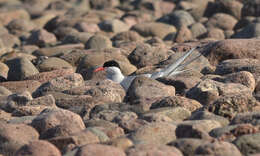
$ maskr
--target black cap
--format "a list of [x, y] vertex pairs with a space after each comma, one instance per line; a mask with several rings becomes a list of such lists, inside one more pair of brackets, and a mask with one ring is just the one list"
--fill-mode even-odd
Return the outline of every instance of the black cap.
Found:
[[120, 68], [119, 64], [115, 61], [113, 60], [112, 60], [105, 62], [103, 65], [103, 67], [118, 67], [120, 70]]

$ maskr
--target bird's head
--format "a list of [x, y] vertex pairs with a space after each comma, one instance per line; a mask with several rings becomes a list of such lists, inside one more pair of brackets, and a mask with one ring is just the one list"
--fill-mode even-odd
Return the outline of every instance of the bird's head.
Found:
[[118, 75], [116, 74], [121, 74], [121, 72], [119, 64], [115, 61], [114, 60], [110, 60], [110, 61], [105, 62], [102, 67], [99, 67], [94, 70], [94, 72], [102, 71], [106, 71], [107, 75], [109, 76]]

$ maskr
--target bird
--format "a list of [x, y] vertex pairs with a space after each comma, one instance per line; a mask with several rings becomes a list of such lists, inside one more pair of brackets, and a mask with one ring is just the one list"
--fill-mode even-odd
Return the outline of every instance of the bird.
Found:
[[194, 47], [196, 48], [193, 48], [184, 54], [184, 55], [177, 59], [177, 61], [169, 65], [165, 68], [164, 68], [159, 71], [149, 74], [135, 75], [125, 76], [121, 71], [120, 65], [114, 60], [110, 60], [104, 63], [102, 67], [99, 67], [94, 70], [94, 72], [103, 71], [107, 72], [106, 73], [106, 78], [118, 83], [127, 91], [131, 84], [134, 79], [138, 76], [144, 76], [152, 79], [156, 79], [162, 77], [172, 76], [177, 75], [184, 72], [188, 71], [190, 69], [184, 70], [183, 70], [187, 65], [191, 63], [199, 57], [201, 56], [201, 54], [194, 58], [190, 60], [185, 63], [183, 63], [186, 59], [186, 58], [192, 54], [192, 52], [198, 47]]

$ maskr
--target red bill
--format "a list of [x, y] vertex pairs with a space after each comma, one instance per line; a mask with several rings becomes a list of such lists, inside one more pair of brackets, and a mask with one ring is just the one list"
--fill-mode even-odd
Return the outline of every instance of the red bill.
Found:
[[102, 71], [106, 68], [103, 67], [99, 67], [95, 69], [94, 72]]

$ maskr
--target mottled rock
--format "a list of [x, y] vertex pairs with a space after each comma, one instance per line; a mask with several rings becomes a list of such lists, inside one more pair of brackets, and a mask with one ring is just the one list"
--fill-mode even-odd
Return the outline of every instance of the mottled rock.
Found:
[[232, 125], [245, 123], [249, 123], [253, 125], [258, 125], [260, 124], [259, 115], [260, 117], [260, 112], [256, 111], [257, 112], [252, 112], [240, 113], [235, 116], [231, 122]]
[[16, 81], [20, 80], [24, 80], [27, 77], [36, 74], [40, 73], [39, 72], [35, 66], [26, 58], [22, 57], [24, 58], [17, 58], [7, 61], [6, 64], [7, 64], [9, 68], [8, 75], [8, 80]]
[[219, 140], [223, 141], [227, 141], [229, 142], [233, 141], [241, 136], [246, 135], [251, 135], [257, 133], [259, 133], [259, 128], [258, 126], [254, 126], [250, 124], [235, 124], [237, 125], [232, 125], [220, 128], [213, 129], [210, 133], [211, 136], [215, 137]]
[[86, 128], [87, 127], [94, 127], [106, 134], [106, 136], [107, 136], [111, 139], [113, 139], [121, 137], [125, 135], [124, 130], [123, 128], [122, 130], [122, 128], [118, 126], [118, 124], [108, 121], [100, 119], [96, 120], [97, 119], [93, 119], [85, 121]]
[[193, 37], [195, 38], [199, 38], [205, 34], [206, 32], [207, 34], [207, 30], [206, 27], [201, 23], [195, 23], [191, 25], [189, 26], [191, 27], [189, 27]]
[[114, 41], [121, 41], [126, 42], [137, 41], [141, 41], [144, 39], [135, 31], [124, 31], [126, 32], [121, 32], [116, 34], [111, 40]]
[[260, 10], [259, 6], [260, 2], [257, 0], [254, 0], [250, 1], [246, 1], [246, 4], [245, 2], [241, 12], [242, 17], [249, 16], [258, 16], [260, 14]]
[[211, 140], [213, 139], [209, 136], [208, 132], [203, 129], [203, 127], [195, 126], [197, 125], [187, 124], [179, 124], [176, 129], [176, 137], [179, 138], [197, 138], [207, 140]]
[[223, 13], [217, 13], [213, 15], [206, 24], [209, 27], [215, 27], [219, 28], [223, 30], [232, 30], [237, 22], [237, 21], [233, 16]]
[[37, 131], [33, 128], [30, 126], [23, 124], [9, 124], [1, 122], [0, 123], [0, 138], [1, 136], [0, 147], [1, 153], [3, 153], [5, 155], [13, 155], [15, 151], [19, 149], [22, 146], [32, 141], [38, 140], [39, 135]]
[[209, 143], [209, 140], [202, 139], [190, 138], [181, 138], [177, 139], [169, 143], [169, 145], [173, 146], [179, 149], [183, 154], [183, 155], [188, 156], [196, 155], [195, 154], [195, 152], [197, 148], [201, 145]]
[[188, 110], [184, 108], [180, 107], [163, 107], [165, 108], [160, 108], [152, 109], [148, 111], [147, 111], [142, 115], [145, 116], [158, 115], [165, 116], [169, 118], [173, 121], [183, 121], [183, 120], [188, 118], [191, 114], [192, 113]]
[[191, 116], [187, 119], [192, 120], [215, 120], [221, 124], [223, 126], [227, 126], [229, 124], [229, 120], [221, 116], [219, 116], [207, 111], [197, 111], [193, 112]]
[[150, 143], [152, 144], [143, 144], [137, 145], [133, 147], [128, 150], [127, 151], [128, 156], [134, 156], [149, 155], [153, 156], [158, 155], [177, 156], [182, 156], [182, 154], [177, 148], [165, 145], [157, 145]]
[[[205, 131], [207, 133], [211, 131], [213, 129], [221, 127], [221, 126], [220, 122], [219, 122], [215, 120], [186, 120], [182, 122], [181, 122], [177, 125], [177, 129], [179, 127], [183, 127], [187, 126], [188, 127]], [[188, 131], [189, 129], [190, 128], [185, 129]]]
[[7, 121], [11, 120], [12, 117], [11, 113], [8, 113], [3, 110], [0, 110], [0, 122], [3, 121]]
[[233, 95], [225, 95], [219, 98], [213, 103], [210, 105], [206, 106], [207, 109], [215, 114], [231, 119], [238, 113], [254, 111], [253, 110], [254, 107], [259, 105], [255, 99], [251, 96], [250, 96], [242, 94], [239, 95], [235, 94]]
[[43, 72], [30, 76], [29, 76], [25, 79], [29, 80], [33, 80], [37, 81], [41, 83], [44, 83], [51, 80], [51, 79], [55, 79], [54, 78], [63, 76], [72, 74], [74, 73], [72, 69], [57, 69], [59, 70], [54, 70], [47, 72]]
[[65, 44], [80, 44], [80, 43], [84, 45], [88, 42], [88, 41], [93, 35], [93, 34], [86, 32], [78, 32], [76, 33], [71, 34], [64, 36], [63, 40], [62, 38], [62, 43]]
[[110, 39], [107, 37], [103, 35], [95, 35], [93, 36], [89, 39], [85, 45], [86, 48], [89, 49], [99, 49], [110, 48], [112, 47], [112, 43]]
[[126, 156], [126, 155], [122, 149], [111, 146], [99, 144], [88, 144], [90, 145], [85, 145], [79, 148], [79, 149], [76, 155], [79, 156], [90, 156], [94, 155], [98, 156], [105, 155], [113, 155], [122, 156]]
[[195, 21], [193, 17], [192, 17], [190, 13], [184, 10], [176, 10], [169, 14], [164, 16], [163, 17], [159, 19], [159, 21], [170, 24], [174, 25], [175, 27], [179, 29], [182, 26], [188, 26], [194, 23], [195, 23]]
[[133, 142], [129, 139], [125, 137], [122, 137], [114, 139], [109, 142], [110, 143], [108, 144], [121, 149], [124, 150], [128, 149], [128, 148], [133, 146]]
[[208, 38], [212, 38], [218, 40], [224, 40], [225, 38], [225, 36], [224, 31], [219, 28], [209, 28], [207, 33], [206, 34], [206, 35]]
[[259, 39], [228, 39], [226, 40], [218, 41], [212, 44], [205, 50], [208, 52], [209, 56], [206, 57], [209, 59], [210, 64], [216, 65], [220, 62], [229, 59], [244, 59], [248, 58], [255, 59], [260, 59], [260, 56], [258, 52], [256, 51], [259, 51], [260, 47], [259, 45], [260, 41]]
[[50, 156], [48, 155], [57, 156], [61, 156], [61, 152], [52, 144], [47, 141], [40, 140], [38, 141], [33, 141], [28, 144], [21, 147], [15, 154], [15, 155], [20, 156], [25, 156], [23, 155], [30, 156], [36, 156], [34, 155], [41, 156]]
[[176, 125], [172, 124], [174, 123], [160, 122], [151, 123], [142, 127], [141, 127], [131, 134], [131, 138], [135, 144], [147, 144], [152, 143], [156, 145], [166, 144], [176, 139], [175, 133]]
[[251, 23], [246, 26], [239, 31], [232, 35], [231, 37], [234, 38], [255, 38], [260, 37], [260, 22], [255, 22], [257, 23]]
[[260, 144], [259, 139], [260, 141], [259, 137], [260, 139], [260, 133], [255, 133], [257, 134], [252, 134], [244, 135], [239, 137], [235, 140], [232, 143], [236, 145], [237, 147], [241, 152], [242, 153], [246, 155], [259, 153], [260, 151]]
[[[155, 80], [144, 77], [138, 77], [136, 78], [135, 78], [129, 88], [126, 97], [127, 95], [127, 100], [133, 104], [139, 105], [143, 110], [149, 110], [151, 104], [159, 99], [161, 99], [168, 96], [174, 96], [175, 94], [175, 89], [174, 87], [165, 85]], [[149, 90], [149, 92], [146, 91]]]
[[230, 83], [223, 83], [215, 81], [209, 79], [205, 79], [197, 84], [197, 85], [189, 90], [186, 95], [189, 97], [197, 100], [204, 105], [209, 104], [213, 102], [219, 98], [219, 96], [232, 95], [240, 95], [244, 94], [246, 96], [252, 96], [252, 92], [249, 88], [245, 86], [240, 84]]
[[187, 74], [191, 74], [186, 76], [185, 73], [178, 75], [169, 77], [165, 77], [159, 78], [157, 80], [167, 85], [169, 85], [174, 86], [176, 90], [176, 94], [183, 95], [185, 95], [187, 91], [193, 87], [202, 80], [196, 76], [198, 75], [201, 75], [199, 74], [196, 75], [196, 72], [194, 71], [195, 74], [193, 76], [192, 71], [189, 71], [189, 73], [187, 71]]
[[89, 1], [91, 8], [96, 9], [100, 9], [111, 8], [116, 6], [120, 3], [119, 2], [118, 0], [107, 0], [109, 1], [103, 0], [98, 1], [94, 0], [91, 0]]
[[61, 69], [71, 69], [73, 68], [69, 63], [62, 59], [55, 57], [51, 57], [49, 58], [44, 60], [37, 66], [40, 72], [44, 72], [49, 71]]
[[29, 20], [30, 18], [30, 16], [26, 10], [21, 8], [22, 9], [13, 9], [7, 10], [9, 9], [3, 10], [5, 9], [1, 10], [0, 20], [3, 25], [6, 25], [11, 21], [15, 19], [22, 19]]
[[9, 67], [4, 63], [0, 62], [0, 76], [4, 78], [5, 79], [7, 79]]
[[56, 39], [55, 35], [49, 32], [44, 29], [40, 29], [32, 31], [31, 35], [30, 36], [27, 40], [27, 43], [30, 44], [35, 44], [41, 47], [42, 46], [50, 44], [56, 43], [57, 39]]
[[116, 19], [112, 19], [114, 20], [107, 20], [100, 23], [99, 26], [102, 30], [109, 32], [112, 32], [117, 33], [127, 31], [129, 28], [129, 26], [125, 23], [123, 21]]
[[83, 32], [95, 33], [100, 31], [100, 27], [99, 29], [98, 24], [91, 23], [81, 22], [79, 23], [78, 23], [74, 26], [78, 31]]
[[254, 76], [249, 72], [245, 71], [241, 71], [239, 72], [233, 73], [222, 76], [224, 77], [217, 78], [214, 80], [221, 81], [227, 83], [239, 83], [244, 85], [251, 89], [253, 92], [255, 89], [256, 84]]
[[167, 59], [168, 55], [169, 55], [169, 51], [162, 46], [154, 47], [149, 46], [151, 45], [145, 44], [139, 44], [134, 51], [132, 51], [128, 57], [128, 58], [132, 64], [136, 65], [139, 68], [156, 64], [166, 59]]
[[52, 79], [49, 81], [43, 84], [34, 92], [34, 96], [38, 96], [51, 91], [56, 91], [61, 92], [61, 91], [70, 89], [76, 87], [82, 86], [84, 85], [84, 81], [81, 75], [76, 73], [73, 73], [71, 74], [59, 77]]
[[180, 96], [169, 96], [171, 97], [166, 97], [161, 100], [156, 102], [152, 104], [151, 109], [166, 107], [181, 107], [186, 109], [192, 112], [202, 107], [202, 105], [198, 102], [194, 100], [190, 99]]
[[23, 81], [14, 81], [2, 82], [1, 81], [0, 86], [3, 86], [9, 90], [14, 93], [17, 93], [22, 92], [26, 90], [30, 92], [31, 93], [35, 91], [41, 84], [40, 82], [33, 80], [25, 80]]
[[60, 136], [49, 139], [49, 141], [57, 147], [61, 151], [65, 151], [67, 147], [68, 149], [69, 147], [70, 146], [80, 146], [88, 144], [99, 143], [99, 139], [98, 136], [94, 135], [90, 130], [82, 130], [84, 131], [77, 132], [72, 134], [68, 136]]
[[215, 73], [221, 75], [228, 74], [236, 72], [245, 71], [247, 71], [253, 74], [256, 80], [259, 75], [260, 67], [260, 61], [255, 59], [229, 59], [231, 60], [226, 60], [220, 63], [217, 67]]
[[2, 33], [4, 34], [0, 34], [1, 41], [2, 43], [1, 42], [2, 46], [0, 47], [10, 48], [14, 48], [12, 47], [18, 46], [22, 43], [21, 42], [17, 36], [7, 33]]
[[33, 120], [31, 124], [40, 134], [40, 138], [46, 139], [49, 138], [60, 136], [68, 136], [72, 134], [80, 131], [84, 129], [86, 127], [85, 126], [80, 116], [72, 112], [62, 109], [45, 109], [45, 110]]
[[13, 109], [15, 110], [11, 113], [15, 116], [28, 116], [37, 115], [41, 113], [44, 109], [49, 108], [57, 108], [56, 106], [54, 97], [51, 95], [45, 95], [47, 96], [42, 96], [29, 101], [24, 105], [19, 104], [19, 102]]
[[[207, 14], [208, 10], [212, 8], [208, 7], [211, 6], [212, 3], [216, 3], [215, 1], [211, 0], [187, 0], [183, 1], [180, 1], [179, 3], [179, 7], [180, 7], [187, 11], [197, 20], [202, 19], [200, 18], [207, 16], [208, 18]], [[215, 11], [214, 9], [217, 9], [215, 8], [211, 10], [210, 11], [214, 10]]]
[[236, 146], [231, 143], [226, 142], [222, 142], [217, 141], [210, 143], [201, 145], [196, 149], [195, 154], [202, 155], [210, 155], [208, 154], [217, 155], [233, 155], [242, 156], [242, 155]]
[[187, 42], [193, 39], [192, 33], [188, 28], [187, 26], [181, 26], [178, 30], [177, 34], [176, 35], [175, 40], [178, 44], [179, 43]]
[[151, 36], [154, 37], [158, 37], [162, 39], [164, 39], [168, 34], [172, 33], [176, 33], [176, 28], [173, 26], [167, 24], [161, 23], [152, 22], [150, 23], [139, 23], [135, 25], [130, 29], [137, 32], [141, 35], [145, 37]]
[[0, 86], [0, 96], [7, 96], [11, 94], [12, 94], [12, 92], [3, 86]]
[[12, 21], [8, 23], [7, 27], [10, 33], [17, 35], [21, 35], [26, 32], [28, 32], [36, 28], [36, 25], [32, 22], [28, 20], [20, 19], [16, 19], [12, 20]]

